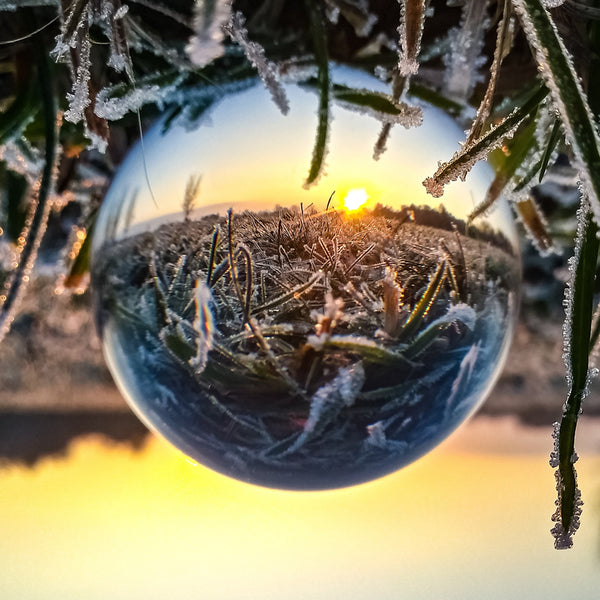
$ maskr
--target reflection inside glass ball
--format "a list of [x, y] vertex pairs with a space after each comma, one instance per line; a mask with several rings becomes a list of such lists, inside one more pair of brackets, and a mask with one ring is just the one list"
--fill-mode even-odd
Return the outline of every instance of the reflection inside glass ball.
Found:
[[[451, 155], [463, 133], [450, 118], [424, 104], [421, 128], [392, 127], [385, 152], [375, 161], [372, 148], [382, 126], [377, 119], [332, 102], [325, 171], [313, 186], [305, 186], [317, 129], [318, 94], [295, 83], [286, 87], [291, 106], [288, 116], [280, 115], [260, 85], [227, 95], [211, 106], [195, 129], [162, 120], [130, 154], [111, 185], [95, 229], [92, 272], [99, 329], [109, 366], [119, 387], [140, 418], [192, 458], [220, 472], [251, 483], [289, 489], [319, 489], [352, 485], [388, 474], [418, 458], [448, 436], [483, 401], [499, 371], [512, 330], [520, 270], [513, 226], [505, 204], [488, 216], [467, 224], [467, 215], [484, 197], [492, 175], [486, 164], [475, 168], [466, 181], [448, 185], [442, 204], [427, 196], [421, 182], [436, 169], [437, 160]], [[337, 69], [336, 80], [359, 89], [383, 85], [349, 69]]]

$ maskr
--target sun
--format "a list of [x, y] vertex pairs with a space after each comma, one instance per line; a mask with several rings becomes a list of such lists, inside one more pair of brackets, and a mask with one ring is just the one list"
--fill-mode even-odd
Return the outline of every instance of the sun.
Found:
[[347, 193], [344, 199], [344, 207], [349, 211], [354, 211], [365, 205], [369, 197], [365, 189], [363, 188], [357, 188], [355, 189], [350, 189]]

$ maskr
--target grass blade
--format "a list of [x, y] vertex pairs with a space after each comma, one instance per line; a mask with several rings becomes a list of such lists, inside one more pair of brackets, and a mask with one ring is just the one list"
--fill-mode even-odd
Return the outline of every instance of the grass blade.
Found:
[[484, 199], [468, 216], [468, 220], [472, 221], [489, 210], [500, 196], [509, 182], [528, 155], [535, 146], [535, 140], [536, 120], [533, 118], [524, 126], [519, 127], [512, 140], [509, 146], [510, 151], [508, 155], [497, 168], [496, 174], [494, 179], [488, 190]]
[[516, 212], [520, 220], [527, 231], [535, 247], [542, 256], [546, 256], [555, 250], [554, 244], [551, 236], [548, 230], [546, 221], [533, 196], [527, 193], [523, 198], [519, 198], [513, 205]]
[[399, 29], [401, 45], [398, 68], [400, 75], [404, 76], [413, 75], [418, 71], [419, 65], [417, 59], [420, 52], [424, 21], [427, 4], [426, 0], [405, 0], [401, 5], [401, 23]]
[[561, 421], [555, 441], [555, 450], [552, 454], [550, 464], [559, 468], [556, 473], [558, 497], [557, 509], [552, 518], [557, 522], [552, 531], [557, 549], [572, 547], [572, 537], [579, 525], [579, 515], [581, 511], [581, 502], [574, 465], [576, 458], [574, 443], [576, 428], [582, 402], [588, 392], [589, 378], [589, 358], [596, 268], [600, 241], [597, 236], [598, 228], [588, 207], [584, 205], [580, 210], [580, 221], [574, 262], [572, 266], [572, 279], [566, 295], [567, 315], [564, 329], [565, 337], [565, 360], [568, 374], [569, 390]]
[[541, 161], [538, 181], [541, 183], [546, 171], [552, 154], [557, 145], [561, 135], [561, 124], [559, 119], [556, 119]]
[[491, 111], [501, 64], [512, 48], [513, 34], [511, 23], [511, 7], [510, 0], [504, 0], [501, 20], [498, 26], [496, 44], [492, 64], [490, 67], [490, 76], [485, 94], [481, 102], [467, 138], [467, 145], [473, 142], [480, 137]]
[[512, 135], [520, 123], [535, 110], [548, 93], [546, 87], [540, 87], [533, 92], [523, 105], [516, 109], [499, 124], [470, 145], [466, 145], [453, 156], [451, 160], [441, 165], [432, 177], [427, 177], [423, 183], [428, 193], [437, 198], [442, 196], [444, 187], [448, 183], [466, 175], [477, 162], [487, 156], [491, 151], [499, 146], [504, 140]]
[[318, 66], [318, 81], [320, 93], [319, 101], [317, 134], [308, 176], [305, 184], [306, 188], [317, 181], [322, 171], [326, 154], [329, 125], [329, 116], [331, 86], [329, 69], [326, 33], [322, 15], [314, 0], [306, 0], [310, 16], [315, 58]]
[[403, 340], [412, 337], [417, 331], [433, 303], [438, 297], [447, 275], [447, 263], [444, 259], [438, 266], [437, 270], [431, 278], [427, 287], [420, 300], [415, 306], [406, 320], [401, 329], [397, 339]]

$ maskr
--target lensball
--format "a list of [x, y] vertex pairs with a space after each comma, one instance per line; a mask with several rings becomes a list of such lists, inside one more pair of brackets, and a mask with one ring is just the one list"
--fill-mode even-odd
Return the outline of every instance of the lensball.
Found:
[[441, 201], [428, 196], [421, 182], [436, 170], [437, 161], [451, 156], [464, 134], [451, 118], [418, 99], [406, 110], [412, 119], [423, 116], [420, 128], [390, 124], [385, 153], [380, 140], [376, 161], [372, 154], [387, 116], [351, 100], [367, 90], [387, 91], [382, 83], [350, 68], [333, 68], [334, 87], [329, 108], [329, 116], [319, 112], [319, 90], [313, 85], [285, 84], [290, 113], [283, 116], [259, 81], [207, 102], [207, 109], [191, 123], [185, 114], [164, 116], [131, 152], [114, 179], [98, 217], [93, 246], [92, 278], [98, 327], [108, 364], [119, 389], [141, 419], [191, 458], [219, 472], [250, 483], [285, 489], [321, 489], [348, 486], [384, 476], [410, 463], [441, 442], [482, 403], [501, 368], [512, 333], [519, 288], [520, 269], [515, 230], [506, 203], [499, 203], [488, 216], [469, 222], [467, 216], [484, 197], [494, 174], [486, 164], [476, 166], [464, 182], [449, 184]]

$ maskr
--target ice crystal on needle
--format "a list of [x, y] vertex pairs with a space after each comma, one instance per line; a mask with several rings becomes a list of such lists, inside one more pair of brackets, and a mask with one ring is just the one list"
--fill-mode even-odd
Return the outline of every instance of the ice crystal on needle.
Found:
[[416, 74], [419, 67], [417, 60], [420, 50], [426, 10], [428, 4], [428, 0], [404, 0], [401, 4], [401, 21], [398, 30], [400, 37], [400, 47], [398, 68], [400, 76], [407, 76]]
[[284, 115], [289, 111], [289, 103], [284, 89], [281, 83], [277, 66], [266, 58], [264, 50], [259, 44], [248, 39], [248, 33], [245, 27], [245, 19], [241, 12], [237, 12], [232, 15], [230, 22], [224, 26], [224, 31], [236, 42], [242, 47], [248, 59], [257, 70], [263, 82], [269, 91], [273, 100]]

